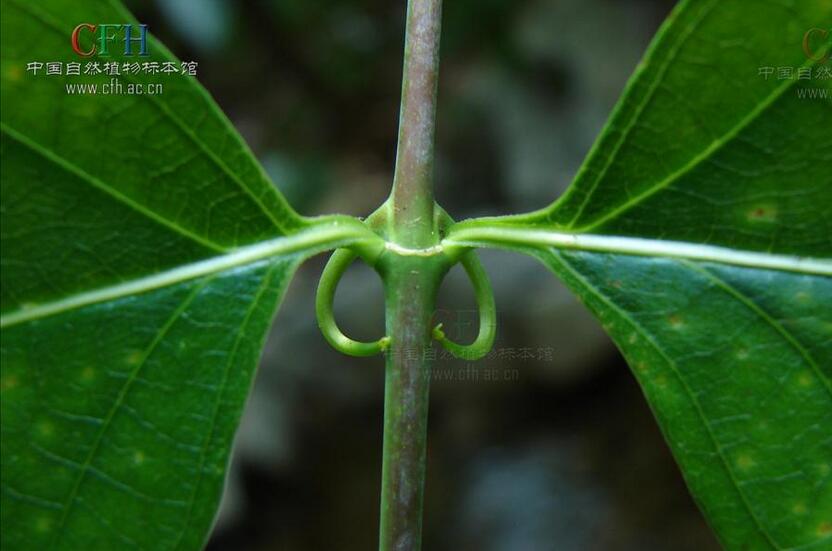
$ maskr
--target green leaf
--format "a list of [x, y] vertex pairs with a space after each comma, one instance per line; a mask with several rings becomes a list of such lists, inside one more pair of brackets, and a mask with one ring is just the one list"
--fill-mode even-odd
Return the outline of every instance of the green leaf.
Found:
[[[216, 511], [233, 438], [267, 329], [283, 293], [298, 264], [311, 254], [366, 237], [363, 224], [347, 218], [303, 219], [288, 207], [223, 114], [193, 77], [178, 75], [122, 75], [123, 84], [164, 84], [162, 95], [70, 95], [66, 83], [109, 83], [110, 76], [47, 76], [26, 71], [28, 62], [127, 62], [135, 57], [79, 58], [70, 47], [70, 34], [77, 23], [130, 23], [134, 19], [115, 3], [76, 0], [2, 1], [2, 112], [1, 129], [2, 253], [2, 452], [1, 548], [6, 549], [199, 549], [203, 545]], [[156, 40], [150, 40], [148, 62], [177, 61]]]
[[[739, 0], [703, 0], [681, 2], [658, 34], [602, 134], [567, 193], [551, 207], [529, 215], [472, 221], [454, 227], [446, 244], [508, 247], [534, 255], [561, 277], [597, 315], [624, 354], [642, 386], [696, 500], [727, 549], [832, 549], [832, 220], [832, 81], [825, 77], [830, 66], [808, 61], [801, 44], [808, 29], [830, 27], [832, 6], [827, 0], [749, 3]], [[759, 76], [759, 67], [793, 67], [792, 79]], [[811, 94], [828, 94], [827, 99], [811, 98]]]
[[2, 354], [2, 527], [4, 549], [119, 549], [124, 548], [199, 549], [211, 524], [222, 486], [231, 443], [265, 333], [276, 305], [297, 263], [297, 257], [291, 257], [195, 279], [141, 294], [110, 300], [4, 327]]

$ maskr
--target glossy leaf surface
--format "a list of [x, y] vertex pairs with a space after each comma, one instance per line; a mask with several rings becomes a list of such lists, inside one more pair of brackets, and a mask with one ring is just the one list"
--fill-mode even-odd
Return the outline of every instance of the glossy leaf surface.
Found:
[[265, 334], [281, 294], [298, 261], [292, 258], [196, 279], [146, 293], [95, 304], [3, 329], [3, 437], [3, 547], [11, 549], [196, 549], [201, 546], [215, 514], [234, 433]]
[[[801, 45], [807, 30], [832, 24], [832, 4], [822, 0], [747, 3], [737, 0], [681, 2], [660, 32], [568, 193], [549, 208], [529, 215], [463, 223], [451, 232], [452, 242], [513, 248], [535, 255], [563, 279], [596, 314], [624, 354], [642, 386], [696, 500], [727, 549], [827, 549], [832, 547], [832, 136], [832, 86], [828, 66], [809, 60]], [[790, 78], [779, 78], [779, 67], [792, 68]]]
[[[77, 61], [68, 37], [78, 22], [132, 22], [115, 2], [5, 0], [2, 4], [2, 304], [2, 547], [13, 549], [195, 549], [201, 547], [214, 515], [233, 435], [266, 329], [293, 270], [306, 255], [361, 237], [355, 221], [305, 221], [286, 205], [205, 91], [191, 77], [124, 75], [124, 83], [165, 82], [163, 95], [74, 96], [64, 90], [67, 82], [108, 82], [104, 76], [51, 77], [26, 71], [28, 62]], [[823, 65], [807, 59], [801, 43], [807, 30], [830, 26], [832, 7], [826, 0], [749, 3], [739, 0], [682, 1], [659, 35], [570, 191], [553, 206], [531, 215], [462, 224], [452, 229], [447, 243], [508, 246], [535, 255], [567, 282], [597, 315], [623, 351], [643, 387], [697, 501], [729, 549], [823, 549], [832, 545], [832, 192], [832, 106], [819, 95], [832, 93]], [[174, 60], [159, 43], [151, 40], [149, 62]], [[760, 67], [792, 68], [792, 78], [762, 77]]]
[[306, 221], [293, 212], [276, 191], [236, 132], [194, 77], [179, 74], [121, 75], [122, 85], [164, 84], [161, 95], [73, 95], [66, 92], [67, 83], [108, 84], [110, 75], [71, 76], [28, 72], [30, 62], [119, 62], [179, 63], [156, 40], [149, 41], [150, 57], [79, 58], [71, 49], [70, 36], [78, 22], [136, 23], [115, 2], [79, 1], [2, 1], [2, 236], [2, 507], [2, 549], [200, 549], [216, 512], [233, 438], [267, 329], [286, 286], [301, 259], [350, 238], [338, 221]]

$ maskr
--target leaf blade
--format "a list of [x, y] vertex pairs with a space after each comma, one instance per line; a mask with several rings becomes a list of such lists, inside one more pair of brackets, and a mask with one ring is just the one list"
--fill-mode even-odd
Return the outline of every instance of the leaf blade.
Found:
[[[531, 215], [509, 217], [512, 223], [542, 226], [573, 233], [659, 237], [670, 240], [711, 243], [741, 249], [819, 256], [832, 251], [832, 228], [824, 210], [832, 208], [826, 168], [832, 157], [832, 147], [826, 130], [832, 123], [832, 79], [823, 77], [825, 67], [807, 58], [802, 48], [803, 33], [832, 19], [832, 6], [817, 0], [801, 3], [799, 10], [788, 3], [765, 3], [756, 7], [752, 18], [742, 2], [731, 0], [724, 2], [681, 2], [658, 34], [568, 192], [552, 205]], [[757, 74], [762, 64], [792, 69], [791, 79], [765, 78]], [[826, 100], [801, 98], [798, 93], [811, 89], [828, 94]], [[810, 69], [812, 79], [798, 78], [797, 71]], [[819, 209], [805, 209], [808, 202], [817, 202]]]
[[[832, 544], [832, 447], [828, 436], [832, 421], [832, 200], [828, 167], [832, 158], [831, 79], [766, 80], [756, 75], [760, 63], [823, 72], [801, 50], [802, 33], [832, 21], [832, 4], [816, 1], [755, 4], [752, 14], [741, 1], [682, 1], [660, 31], [572, 185], [560, 200], [536, 213], [463, 222], [449, 231], [448, 246], [498, 246], [530, 254], [540, 259], [582, 299], [604, 325], [632, 368], [702, 511], [727, 549], [820, 549]], [[813, 88], [828, 95], [826, 100], [804, 93]]]
[[[139, 300], [128, 296], [117, 304], [99, 303], [75, 311], [4, 329], [3, 363], [4, 367], [3, 433], [4, 543], [12, 548], [100, 548], [132, 542], [131, 546], [172, 548], [182, 540], [190, 543], [183, 548], [198, 548], [208, 531], [219, 496], [232, 439], [265, 333], [274, 311], [300, 258], [296, 256], [276, 261], [269, 261], [151, 291]], [[8, 487], [19, 495], [35, 496], [62, 507], [50, 510], [24, 508], [19, 501], [9, 500]], [[96, 335], [69, 348], [60, 336], [70, 324], [74, 335]], [[48, 468], [49, 476], [34, 476], [33, 467]], [[197, 504], [184, 503], [198, 494], [206, 498]], [[102, 529], [101, 523], [119, 528], [114, 532]]]
[[[0, 49], [3, 59], [0, 123], [2, 280], [0, 389], [2, 393], [0, 547], [19, 549], [198, 549], [203, 546], [218, 506], [231, 445], [268, 327], [297, 266], [311, 254], [377, 237], [350, 217], [303, 218], [295, 213], [273, 186], [250, 151], [204, 89], [193, 78], [180, 75], [165, 76], [163, 96], [100, 95], [75, 96], [64, 91], [68, 82], [101, 83], [101, 76], [49, 77], [24, 72], [27, 61], [77, 61], [69, 47], [69, 34], [78, 21], [135, 22], [117, 2], [51, 0], [34, 4], [12, 1], [0, 3]], [[160, 44], [151, 38], [149, 62], [179, 62]], [[124, 83], [147, 84], [164, 77], [132, 75]]]
[[[733, 286], [756, 287], [758, 295], [776, 279], [775, 290], [788, 282], [798, 295], [800, 285], [814, 286], [813, 299], [803, 299], [800, 311], [788, 303], [789, 298], [770, 291], [769, 300], [777, 301], [784, 320], [802, 317], [804, 325], [819, 325], [831, 332], [832, 279], [685, 261], [561, 251], [551, 256], [537, 255], [587, 302], [625, 355], [644, 392], [683, 471], [693, 495], [728, 549], [781, 549], [820, 546], [831, 541], [827, 521], [832, 511], [829, 472], [832, 443], [823, 429], [832, 423], [832, 393], [828, 366], [832, 364], [831, 339], [805, 330], [806, 346], [772, 325], [773, 317], [748, 298], [744, 313], [734, 307], [736, 290], [726, 291], [726, 284], [716, 284], [713, 278], [730, 278]], [[767, 334], [741, 338], [740, 331], [766, 331], [759, 326], [770, 326]], [[717, 323], [712, 312], [719, 312], [722, 319]], [[649, 280], [644, 275], [647, 270], [655, 272]], [[691, 270], [704, 277], [690, 278]], [[664, 300], [657, 309], [657, 294]], [[803, 411], [795, 415], [798, 403]], [[753, 319], [766, 319], [762, 325]]]

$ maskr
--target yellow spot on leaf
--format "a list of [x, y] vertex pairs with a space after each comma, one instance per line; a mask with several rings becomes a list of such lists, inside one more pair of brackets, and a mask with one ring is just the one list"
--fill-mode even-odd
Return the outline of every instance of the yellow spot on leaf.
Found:
[[825, 537], [832, 534], [832, 522], [828, 521], [824, 521], [818, 526], [817, 533], [820, 537]]
[[41, 436], [45, 438], [50, 438], [54, 433], [54, 427], [51, 422], [44, 420], [38, 423], [36, 427], [37, 433]]
[[755, 466], [757, 464], [754, 460], [750, 455], [746, 454], [742, 454], [737, 458], [736, 463], [737, 467], [742, 470], [747, 470]]
[[684, 327], [684, 321], [678, 314], [674, 314], [669, 317], [668, 322], [672, 328], [678, 330]]
[[802, 387], [811, 387], [814, 383], [814, 379], [811, 372], [804, 370], [799, 374], [797, 379], [798, 383]]
[[0, 391], [4, 391], [13, 389], [18, 387], [19, 381], [16, 375], [10, 374], [1, 378], [0, 379]]
[[127, 356], [126, 360], [127, 364], [132, 365], [136, 365], [140, 363], [142, 359], [142, 352], [137, 350], [132, 352]]
[[138, 450], [134, 452], [133, 457], [133, 461], [135, 465], [141, 465], [145, 462], [145, 457], [144, 453], [140, 450]]
[[10, 63], [7, 66], [6, 74], [6, 78], [11, 81], [19, 81], [23, 73], [21, 67], [16, 64]]
[[36, 531], [42, 533], [47, 532], [51, 530], [51, 520], [47, 517], [39, 517], [36, 522], [35, 527]]
[[91, 382], [95, 377], [95, 371], [92, 367], [88, 366], [81, 371], [81, 382]]
[[806, 505], [802, 502], [798, 502], [793, 505], [792, 509], [792, 513], [797, 515], [801, 515], [807, 513], [807, 509]]

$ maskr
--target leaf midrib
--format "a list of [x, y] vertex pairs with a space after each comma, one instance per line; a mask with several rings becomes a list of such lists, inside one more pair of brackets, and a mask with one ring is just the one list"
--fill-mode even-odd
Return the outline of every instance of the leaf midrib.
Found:
[[1, 314], [0, 319], [0, 329], [52, 316], [94, 304], [111, 301], [147, 292], [247, 265], [273, 257], [295, 254], [311, 255], [323, 249], [335, 248], [368, 239], [371, 232], [358, 222], [354, 225], [321, 222], [290, 236], [282, 237], [235, 249], [227, 253], [199, 261], [181, 265], [163, 272], [112, 285], [105, 286]]
[[775, 254], [690, 242], [610, 235], [575, 233], [541, 229], [537, 227], [501, 225], [497, 222], [472, 220], [451, 228], [448, 236], [442, 243], [446, 246], [484, 246], [513, 249], [520, 247], [549, 247], [642, 256], [660, 257], [704, 261], [754, 268], [818, 275], [832, 276], [832, 258]]

